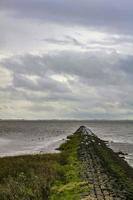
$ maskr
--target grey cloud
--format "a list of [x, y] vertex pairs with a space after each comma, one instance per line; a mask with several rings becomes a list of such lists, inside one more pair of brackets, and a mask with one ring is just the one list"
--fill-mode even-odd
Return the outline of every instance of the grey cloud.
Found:
[[54, 44], [52, 43], [57, 44], [59, 45], [60, 43], [61, 45], [68, 44], [70, 42], [66, 40], [57, 39], [49, 38], [45, 39], [42, 40], [49, 43], [50, 43]]
[[63, 39], [58, 39], [54, 38], [56, 39], [50, 38], [43, 39], [43, 41], [50, 43], [58, 44], [59, 46], [59, 44], [62, 45], [69, 45], [67, 44], [78, 46], [84, 47], [85, 45], [77, 40], [77, 39], [71, 36], [67, 35], [66, 36], [65, 35]]
[[57, 0], [43, 0], [45, 1], [40, 0], [36, 1], [37, 0], [28, 0], [30, 1], [22, 0], [24, 1], [18, 0], [0, 0], [0, 6], [1, 10], [6, 10], [10, 13], [14, 12], [14, 17], [29, 18], [50, 21], [57, 23], [72, 25], [83, 25], [95, 28], [103, 29], [107, 31], [110, 30], [121, 32], [119, 31], [123, 30], [123, 32], [133, 32], [132, 24], [133, 18], [133, 14], [132, 10], [133, 8], [133, 4], [132, 0], [123, 1], [119, 0], [115, 1], [105, 0], [95, 0], [91, 1], [83, 0], [72, 0], [74, 1], [67, 0], [63, 1]]
[[129, 75], [133, 75], [133, 56], [129, 56], [125, 57], [125, 58], [120, 60], [119, 64], [121, 69], [124, 71], [126, 72], [124, 73], [127, 73]]
[[108, 37], [101, 40], [100, 41], [94, 40], [89, 41], [89, 39], [86, 45], [87, 48], [87, 44], [91, 44], [93, 46], [91, 47], [98, 45], [96, 46], [101, 45], [103, 45], [101, 46], [107, 48], [108, 45], [109, 47], [121, 44], [131, 44], [132, 46], [133, 40], [133, 36], [131, 35], [108, 35]]
[[[124, 69], [120, 63], [125, 60], [118, 58], [118, 61], [111, 62], [115, 59], [111, 55], [109, 56], [105, 54], [101, 55], [99, 51], [99, 56], [94, 53], [87, 53], [67, 51], [64, 51], [57, 54], [45, 55], [39, 56], [29, 55], [17, 57], [17, 59], [12, 58], [3, 60], [2, 65], [3, 65], [17, 75], [14, 80], [20, 79], [17, 81], [19, 85], [22, 82], [24, 82], [30, 86], [30, 82], [24, 76], [25, 82], [23, 79], [23, 75], [36, 75], [40, 77], [38, 81], [39, 84], [47, 86], [46, 82], [50, 83], [47, 85], [54, 84], [52, 79], [45, 80], [47, 76], [54, 74], [65, 75], [77, 76], [80, 81], [85, 82], [92, 86], [99, 85], [116, 85], [125, 84], [126, 81], [128, 81], [127, 73], [124, 70]], [[33, 83], [33, 87], [35, 88], [38, 86]], [[127, 58], [127, 64], [129, 61]]]
[[[4, 57], [14, 53], [14, 56], [1, 60], [0, 65], [8, 70], [10, 74], [7, 78], [11, 77], [10, 83], [0, 87], [0, 108], [4, 114], [2, 115], [7, 117], [11, 109], [13, 113], [17, 104], [16, 116], [19, 116], [19, 109], [24, 111], [26, 117], [29, 112], [38, 117], [40, 112], [42, 117], [47, 111], [51, 117], [54, 110], [54, 116], [68, 117], [73, 118], [117, 118], [132, 117], [133, 109], [133, 105], [132, 101], [133, 97], [133, 56], [126, 56], [126, 50], [132, 53], [131, 46], [133, 42], [133, 1], [129, 0], [125, 1], [117, 0], [95, 0], [91, 1], [85, 0], [27, 0], [0, 0], [1, 34], [0, 40], [1, 46], [0, 50]], [[39, 53], [40, 51], [49, 53], [34, 56], [33, 52]], [[89, 33], [92, 34], [91, 30], [97, 30], [89, 41]], [[59, 76], [64, 76], [66, 81], [57, 80]], [[122, 47], [124, 55], [116, 53]], [[96, 32], [103, 32], [103, 37]], [[112, 54], [106, 53], [108, 49]], [[63, 51], [63, 49], [68, 49], [68, 51]], [[18, 56], [16, 53], [23, 54]], [[85, 29], [80, 26], [85, 26]], [[1, 83], [6, 83], [6, 79], [5, 81]], [[54, 79], [55, 74], [57, 77]]]
[[[118, 54], [112, 54], [108, 55], [104, 53], [96, 54], [98, 53], [76, 52], [69, 51], [59, 53], [50, 55], [46, 54], [41, 56], [33, 55], [18, 56], [13, 58], [4, 59], [1, 64], [4, 67], [11, 71], [13, 78], [12, 86], [9, 86], [5, 89], [0, 88], [0, 92], [9, 93], [8, 98], [15, 102], [23, 99], [24, 100], [33, 104], [28, 107], [30, 111], [36, 112], [37, 108], [36, 103], [41, 105], [39, 109], [44, 106], [44, 112], [47, 104], [50, 106], [49, 113], [52, 105], [57, 113], [55, 106], [56, 103], [66, 106], [68, 109], [68, 113], [65, 113], [65, 117], [85, 118], [89, 117], [98, 118], [110, 118], [127, 117], [133, 108], [132, 100], [133, 96], [133, 91], [132, 87], [133, 81], [132, 64], [133, 56], [123, 57]], [[69, 78], [67, 83], [60, 82], [51, 78], [51, 75], [62, 75]], [[36, 81], [32, 80], [28, 76], [36, 75]]]
[[66, 85], [62, 83], [61, 85], [59, 82], [58, 82], [46, 76], [44, 77], [40, 77], [35, 81], [37, 82], [35, 82], [31, 80], [25, 76], [20, 74], [14, 74], [13, 79], [13, 86], [16, 88], [22, 88], [31, 90], [40, 91], [45, 91], [45, 92], [49, 91], [53, 92], [51, 91], [62, 92], [69, 92], [70, 90]]
[[[115, 48], [116, 50], [120, 48], [121, 49], [120, 47], [123, 46], [123, 53], [124, 51], [124, 46], [126, 45], [131, 47], [133, 42], [133, 36], [131, 35], [119, 35], [111, 34], [107, 36], [109, 37], [104, 37], [102, 40], [102, 38], [99, 40], [95, 38], [96, 39], [89, 39], [89, 35], [88, 38], [84, 42], [82, 37], [82, 39], [75, 36], [64, 35], [62, 38], [60, 35], [57, 39], [57, 37], [53, 38], [46, 38], [42, 40], [50, 44], [55, 44], [59, 46], [60, 45], [63, 47], [68, 46], [70, 49], [72, 46], [84, 50], [82, 49], [87, 50], [93, 51], [104, 50], [114, 51]], [[61, 39], [59, 38], [61, 37]]]
[[84, 45], [80, 42], [79, 41], [79, 40], [71, 36], [67, 35], [66, 34], [66, 38], [75, 45], [78, 46], [82, 46]]
[[31, 74], [39, 75], [43, 75], [44, 72], [45, 74], [45, 69], [47, 69], [47, 65], [46, 61], [43, 60], [43, 57], [39, 56], [34, 56], [30, 54], [28, 54], [24, 56], [16, 56], [16, 57], [14, 56], [10, 59], [6, 59], [4, 64], [4, 62], [1, 62], [1, 64], [3, 64], [7, 67], [6, 68], [17, 73], [26, 74], [33, 75]]
[[52, 113], [55, 109], [55, 107], [50, 105], [51, 106], [47, 105], [38, 105], [40, 104], [36, 105], [38, 104], [34, 104], [31, 106], [29, 106], [28, 110], [31, 110], [33, 112], [45, 112], [43, 111], [47, 112], [51, 112], [52, 110]]

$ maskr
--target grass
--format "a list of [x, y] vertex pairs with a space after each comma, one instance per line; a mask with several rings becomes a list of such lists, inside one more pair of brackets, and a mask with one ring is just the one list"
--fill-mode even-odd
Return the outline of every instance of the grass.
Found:
[[[83, 139], [84, 135], [80, 134], [74, 134], [68, 137], [65, 143], [62, 144], [59, 149], [61, 153], [49, 154], [30, 155], [10, 157], [0, 158], [0, 200], [74, 200], [78, 200], [82, 199], [89, 194], [91, 187], [86, 181], [81, 178], [82, 164], [79, 157]], [[119, 190], [124, 190], [126, 194], [128, 200], [133, 200], [133, 170], [126, 162], [110, 149], [106, 146], [104, 142], [95, 136], [90, 136], [89, 141], [93, 141], [87, 146], [98, 155], [104, 168], [109, 176], [116, 180], [114, 187]]]
[[60, 178], [55, 181], [53, 186], [50, 198], [50, 200], [73, 200], [77, 199], [77, 200], [81, 199], [81, 195], [89, 191], [88, 185], [87, 182], [83, 181], [80, 176], [80, 171], [81, 164], [78, 158], [78, 149], [80, 145], [80, 141], [81, 139], [79, 135], [74, 135], [68, 138], [71, 140], [69, 140], [60, 146], [59, 151], [60, 149], [62, 153], [61, 154], [62, 158], [65, 160], [64, 164], [60, 166], [60, 172], [62, 172], [62, 174]]
[[1, 158], [0, 161], [0, 200], [42, 200], [48, 199], [48, 198], [50, 191], [51, 186], [53, 182], [56, 178], [57, 174], [56, 166], [59, 161], [60, 163], [60, 156], [57, 154], [47, 154], [43, 155], [35, 155], [21, 156], [15, 157]]
[[0, 200], [67, 200], [80, 199], [80, 195], [88, 190], [87, 183], [80, 179], [80, 163], [78, 159], [78, 151], [80, 140], [80, 136], [76, 135], [72, 135], [65, 143], [60, 146], [60, 153], [52, 154], [29, 155], [21, 156], [10, 157], [0, 158]]

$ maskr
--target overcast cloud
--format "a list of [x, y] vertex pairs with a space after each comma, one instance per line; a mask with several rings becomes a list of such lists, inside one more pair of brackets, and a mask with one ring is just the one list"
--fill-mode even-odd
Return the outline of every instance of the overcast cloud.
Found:
[[91, 1], [85, 0], [28, 0], [1, 0], [0, 3], [0, 95], [0, 118], [48, 119], [133, 119], [133, 60], [133, 2], [130, 0], [125, 1], [123, 0], [95, 0]]

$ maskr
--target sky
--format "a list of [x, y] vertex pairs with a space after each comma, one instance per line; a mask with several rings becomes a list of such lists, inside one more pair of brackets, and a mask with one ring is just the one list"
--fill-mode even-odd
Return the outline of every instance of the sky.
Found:
[[0, 119], [104, 119], [108, 120], [125, 119], [133, 119], [133, 0], [49, 0], [0, 0]]

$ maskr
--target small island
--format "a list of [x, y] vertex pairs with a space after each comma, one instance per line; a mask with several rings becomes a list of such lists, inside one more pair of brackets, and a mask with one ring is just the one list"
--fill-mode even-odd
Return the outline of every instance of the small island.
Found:
[[106, 142], [97, 137], [91, 130], [83, 126], [82, 126], [74, 133], [67, 137], [66, 141], [58, 149], [60, 153], [28, 155], [0, 158], [0, 200], [76, 200], [133, 200], [133, 168], [129, 166], [124, 159], [107, 146]]

